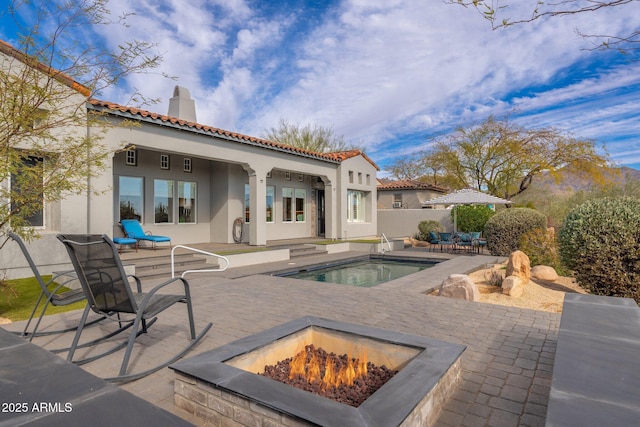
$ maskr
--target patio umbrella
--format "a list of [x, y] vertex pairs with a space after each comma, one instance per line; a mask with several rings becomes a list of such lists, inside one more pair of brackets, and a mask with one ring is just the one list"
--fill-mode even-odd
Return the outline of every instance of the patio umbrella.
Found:
[[478, 191], [471, 189], [463, 189], [431, 199], [422, 203], [424, 205], [454, 205], [454, 232], [457, 232], [457, 216], [456, 209], [457, 205], [478, 205], [511, 204], [511, 201], [494, 196]]

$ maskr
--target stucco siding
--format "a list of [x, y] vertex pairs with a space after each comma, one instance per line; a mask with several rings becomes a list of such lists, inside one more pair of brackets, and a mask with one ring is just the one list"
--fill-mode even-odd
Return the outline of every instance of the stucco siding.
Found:
[[428, 220], [433, 220], [439, 222], [448, 230], [453, 230], [453, 225], [450, 216], [451, 210], [443, 209], [388, 209], [378, 211], [378, 221], [377, 226], [378, 234], [384, 233], [388, 238], [411, 237], [418, 233], [418, 225], [421, 221]]

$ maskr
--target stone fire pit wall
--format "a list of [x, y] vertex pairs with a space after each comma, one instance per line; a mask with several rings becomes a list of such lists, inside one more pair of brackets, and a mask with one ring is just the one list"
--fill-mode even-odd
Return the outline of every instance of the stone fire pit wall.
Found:
[[[251, 427], [300, 426], [320, 425], [331, 426], [344, 425], [355, 426], [432, 426], [435, 422], [441, 407], [455, 389], [461, 377], [460, 356], [466, 347], [433, 339], [313, 317], [305, 317], [284, 324], [177, 363], [170, 367], [176, 372], [174, 401], [176, 405], [212, 425], [235, 425]], [[402, 346], [411, 354], [395, 376], [357, 408], [342, 404], [238, 368], [231, 361], [249, 357], [253, 351], [272, 346], [279, 340], [284, 340], [310, 329], [334, 331], [341, 335], [352, 334], [356, 340], [379, 341], [383, 347]]]

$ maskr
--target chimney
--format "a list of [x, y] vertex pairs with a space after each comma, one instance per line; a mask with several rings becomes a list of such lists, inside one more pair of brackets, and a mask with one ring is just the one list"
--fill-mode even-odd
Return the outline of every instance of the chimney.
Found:
[[169, 116], [192, 122], [197, 122], [195, 107], [195, 103], [193, 99], [191, 99], [189, 90], [180, 86], [175, 86], [173, 96], [169, 101], [169, 105], [168, 114]]

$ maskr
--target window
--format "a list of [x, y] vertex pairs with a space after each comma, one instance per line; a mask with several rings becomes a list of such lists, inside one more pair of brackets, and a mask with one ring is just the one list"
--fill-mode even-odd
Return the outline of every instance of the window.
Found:
[[173, 223], [174, 221], [173, 217], [174, 213], [174, 181], [156, 179], [154, 182], [154, 221], [156, 224], [167, 223]]
[[190, 158], [184, 158], [183, 165], [183, 171], [186, 172], [191, 173], [192, 171], [192, 159]]
[[43, 175], [44, 159], [41, 157], [27, 156], [21, 159], [22, 162], [19, 167], [16, 174], [11, 174], [11, 195], [16, 198], [11, 200], [11, 210], [17, 210], [21, 213], [21, 217], [32, 227], [44, 227], [44, 210]]
[[349, 183], [354, 183], [354, 173], [353, 171], [349, 171], [348, 174]]
[[[266, 186], [266, 222], [273, 223], [274, 221], [274, 213], [275, 191], [275, 186]], [[250, 223], [250, 184], [245, 184], [245, 223]]]
[[283, 222], [293, 222], [293, 189], [289, 188], [283, 188], [282, 191], [283, 216]]
[[304, 174], [298, 174], [298, 181], [303, 182], [304, 180]]
[[358, 172], [358, 184], [362, 184], [362, 173], [360, 172]]
[[188, 223], [196, 223], [196, 182], [188, 182], [178, 181], [178, 207], [179, 223], [183, 224]]
[[306, 190], [302, 189], [295, 189], [295, 196], [296, 222], [305, 222], [305, 210]]
[[274, 223], [274, 212], [275, 190], [275, 186], [266, 186], [266, 222], [270, 223]]
[[369, 186], [371, 185], [371, 181], [370, 177], [371, 178], [370, 174], [366, 174], [366, 185]]
[[249, 223], [250, 221], [250, 186], [249, 184], [245, 184], [244, 201], [244, 219], [245, 223]]
[[143, 178], [139, 177], [133, 177], [121, 176], [119, 179], [119, 194], [120, 220], [125, 219], [136, 219], [142, 222], [143, 214], [143, 203], [144, 199], [143, 186]]
[[125, 164], [131, 166], [137, 166], [137, 150], [133, 149], [127, 149], [126, 152]]
[[170, 169], [170, 159], [169, 155], [165, 154], [161, 154], [160, 157], [160, 168], [163, 169], [167, 170]]
[[393, 196], [393, 208], [401, 208], [402, 206], [402, 193], [394, 193]]
[[360, 191], [348, 190], [347, 195], [348, 200], [347, 201], [348, 208], [347, 217], [347, 222], [364, 222], [365, 218], [365, 204], [366, 196], [364, 192]]
[[285, 180], [291, 180], [291, 172], [289, 171], [285, 171]]
[[36, 130], [46, 127], [48, 121], [50, 116], [50, 111], [42, 108], [37, 108], [34, 112], [34, 117], [32, 130]]

